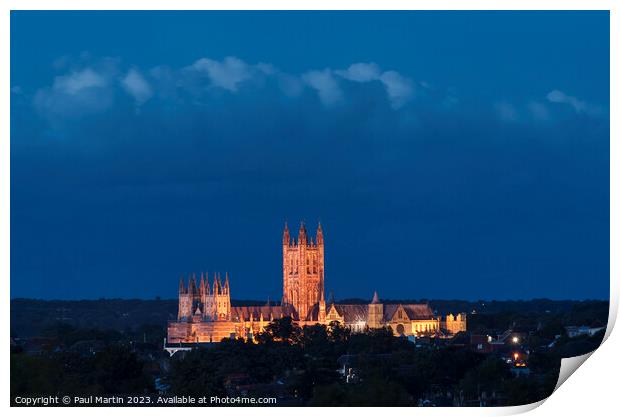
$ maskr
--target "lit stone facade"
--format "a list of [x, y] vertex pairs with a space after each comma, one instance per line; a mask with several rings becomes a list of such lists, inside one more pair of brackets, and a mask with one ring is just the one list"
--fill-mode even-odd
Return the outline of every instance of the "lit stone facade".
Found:
[[448, 314], [445, 319], [445, 327], [448, 332], [452, 334], [456, 334], [457, 333], [466, 331], [466, 316], [463, 312], [456, 315], [456, 316], [452, 314]]
[[318, 227], [315, 240], [307, 235], [306, 228], [302, 222], [297, 240], [291, 238], [286, 223], [283, 235], [283, 305], [293, 305], [301, 318], [306, 318], [313, 306], [318, 305], [320, 301], [324, 299], [324, 245], [322, 229], [320, 223]]
[[223, 283], [220, 274], [213, 274], [213, 285], [209, 284], [209, 275], [202, 274], [198, 283], [194, 274], [186, 284], [182, 278], [179, 285], [179, 303], [177, 319], [168, 323], [168, 345], [188, 343], [218, 342], [228, 337], [252, 338], [275, 318], [291, 317], [298, 325], [328, 324], [334, 321], [349, 327], [354, 331], [361, 331], [388, 326], [395, 335], [416, 336], [449, 337], [466, 329], [466, 313], [448, 314], [444, 320], [435, 314], [428, 304], [383, 304], [375, 292], [370, 304], [348, 304], [326, 303], [324, 293], [324, 277], [325, 272], [323, 231], [319, 223], [315, 238], [308, 238], [306, 228], [302, 223], [297, 240], [291, 237], [286, 224], [283, 235], [283, 293], [281, 305], [251, 306], [231, 306], [229, 281], [227, 273]]

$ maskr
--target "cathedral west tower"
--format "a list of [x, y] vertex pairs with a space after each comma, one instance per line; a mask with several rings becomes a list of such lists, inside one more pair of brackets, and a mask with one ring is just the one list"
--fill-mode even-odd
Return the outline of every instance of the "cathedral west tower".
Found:
[[283, 234], [283, 305], [292, 305], [298, 313], [301, 320], [305, 319], [314, 306], [324, 304], [324, 244], [322, 228], [319, 222], [315, 240], [312, 237], [308, 238], [307, 231], [302, 221], [299, 231], [297, 241], [291, 237], [286, 223]]

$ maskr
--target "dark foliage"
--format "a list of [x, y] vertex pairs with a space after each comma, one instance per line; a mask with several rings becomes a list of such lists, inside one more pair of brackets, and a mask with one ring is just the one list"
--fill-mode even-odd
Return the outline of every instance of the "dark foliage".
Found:
[[[224, 395], [276, 396], [280, 405], [344, 406], [417, 405], [428, 402], [439, 405], [514, 405], [535, 402], [551, 394], [556, 384], [561, 358], [591, 352], [601, 343], [604, 331], [595, 335], [568, 338], [564, 326], [603, 323], [607, 316], [607, 303], [582, 302], [558, 312], [530, 313], [518, 312], [481, 313], [468, 316], [471, 322], [483, 335], [485, 330], [520, 326], [526, 334], [515, 348], [530, 351], [527, 360], [529, 373], [517, 373], [502, 357], [505, 353], [482, 354], [474, 352], [469, 346], [455, 345], [432, 339], [417, 345], [403, 338], [394, 337], [389, 327], [355, 333], [333, 321], [327, 326], [317, 325], [301, 328], [289, 318], [275, 320], [253, 341], [225, 340], [213, 347], [175, 354], [170, 360], [160, 347], [166, 327], [145, 323], [114, 330], [72, 326], [63, 321], [54, 321], [36, 333], [42, 348], [34, 353], [25, 346], [11, 348], [11, 395], [147, 394], [155, 392], [154, 381], [156, 376], [169, 385], [169, 394], [203, 396]], [[344, 367], [355, 375], [348, 382], [342, 373]]]
[[73, 353], [59, 353], [48, 355], [31, 356], [22, 353], [11, 355], [11, 396], [22, 395], [38, 396], [47, 395], [102, 395], [125, 394], [142, 394], [154, 392], [153, 385], [143, 371], [143, 362], [132, 352], [128, 348], [120, 346], [111, 346], [99, 352], [87, 357]]

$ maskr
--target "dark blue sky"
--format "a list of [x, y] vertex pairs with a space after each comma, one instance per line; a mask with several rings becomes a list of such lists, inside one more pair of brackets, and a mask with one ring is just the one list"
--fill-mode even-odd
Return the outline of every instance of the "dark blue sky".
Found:
[[303, 218], [313, 231], [319, 218], [324, 226], [326, 246], [326, 289], [338, 298], [369, 297], [375, 289], [385, 298], [525, 299], [530, 298], [609, 298], [609, 16], [607, 12], [522, 12], [276, 13], [12, 12], [11, 23], [11, 296], [47, 298], [174, 297], [179, 275], [202, 270], [230, 272], [232, 298], [281, 298], [281, 232], [285, 219], [295, 231]]

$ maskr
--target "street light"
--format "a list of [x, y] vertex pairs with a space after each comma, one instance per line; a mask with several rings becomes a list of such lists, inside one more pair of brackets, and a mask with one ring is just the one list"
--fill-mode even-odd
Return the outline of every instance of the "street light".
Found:
[[513, 336], [512, 341], [515, 345], [516, 344], [519, 342], [519, 338], [517, 336]]

